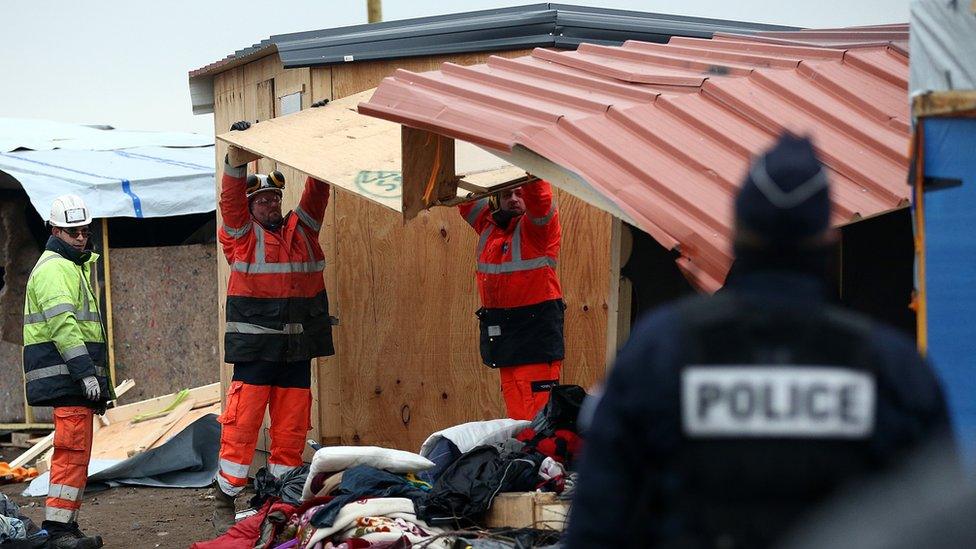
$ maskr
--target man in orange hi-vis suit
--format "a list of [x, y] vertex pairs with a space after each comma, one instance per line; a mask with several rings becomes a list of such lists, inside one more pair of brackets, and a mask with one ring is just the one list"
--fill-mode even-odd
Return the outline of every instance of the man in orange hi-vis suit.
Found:
[[[225, 362], [234, 364], [234, 374], [220, 421], [222, 425], [219, 470], [214, 482], [215, 496], [214, 527], [222, 533], [234, 523], [234, 497], [244, 488], [266, 408], [270, 415], [271, 446], [268, 467], [270, 473], [278, 477], [301, 465], [306, 434], [311, 425], [311, 359], [334, 354], [328, 302], [323, 276], [325, 260], [318, 238], [329, 197], [329, 184], [308, 177], [298, 208], [282, 216], [281, 204], [284, 176], [279, 172], [246, 176], [245, 166], [233, 167], [225, 164], [219, 205], [223, 222], [218, 235], [231, 270], [226, 301]], [[246, 130], [251, 124], [238, 121], [231, 130]]]
[[541, 179], [478, 201], [459, 205], [460, 214], [479, 233], [476, 276], [482, 307], [477, 313], [480, 323], [480, 349], [483, 362], [490, 367], [499, 369], [503, 394], [509, 418], [530, 420], [547, 402], [552, 388], [558, 384], [564, 352], [563, 324], [565, 306], [556, 269], [561, 239], [559, 216], [550, 184]]

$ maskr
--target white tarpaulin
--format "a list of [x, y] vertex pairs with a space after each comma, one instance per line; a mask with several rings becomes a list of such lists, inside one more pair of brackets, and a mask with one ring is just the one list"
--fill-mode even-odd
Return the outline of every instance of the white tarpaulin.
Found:
[[211, 145], [186, 148], [158, 147], [125, 148], [120, 150], [53, 150], [0, 152], [0, 169], [19, 181], [42, 219], [47, 219], [53, 199], [59, 195], [70, 193], [80, 196], [92, 211], [93, 217], [162, 217], [214, 211], [216, 202], [214, 180], [215, 150]]
[[911, 3], [910, 34], [910, 90], [912, 96], [929, 91], [964, 90], [976, 90], [976, 15], [972, 1], [917, 0]]
[[215, 142], [212, 137], [189, 133], [164, 132], [127, 131], [114, 129], [109, 126], [89, 126], [44, 120], [5, 118], [0, 118], [0, 152], [10, 152], [19, 149], [28, 149], [37, 151], [57, 149], [68, 150], [110, 150], [140, 147], [197, 147], [211, 145]]

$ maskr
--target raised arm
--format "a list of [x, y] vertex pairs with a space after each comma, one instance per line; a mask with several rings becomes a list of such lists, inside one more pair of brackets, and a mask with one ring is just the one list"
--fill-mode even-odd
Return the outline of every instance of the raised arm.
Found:
[[299, 205], [294, 211], [304, 225], [316, 233], [320, 231], [321, 227], [329, 200], [330, 190], [330, 185], [309, 176], [306, 180], [305, 187]]
[[233, 241], [247, 235], [251, 228], [251, 218], [248, 208], [246, 193], [246, 166], [233, 167], [228, 164], [226, 159], [222, 178], [219, 205], [222, 218], [222, 225], [217, 233], [224, 253], [229, 263], [233, 261]]
[[480, 234], [484, 228], [489, 222], [490, 211], [487, 198], [483, 198], [473, 202], [463, 203], [458, 206], [458, 210], [463, 219]]

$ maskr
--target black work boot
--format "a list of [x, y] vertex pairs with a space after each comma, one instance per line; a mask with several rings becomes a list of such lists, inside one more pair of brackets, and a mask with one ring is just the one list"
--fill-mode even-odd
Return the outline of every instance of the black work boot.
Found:
[[47, 547], [54, 549], [99, 549], [104, 545], [101, 536], [85, 536], [80, 530], [77, 523], [73, 522], [65, 524], [52, 521], [44, 521], [42, 527], [49, 532], [49, 538]]
[[235, 519], [236, 513], [235, 498], [223, 492], [215, 478], [212, 484], [215, 502], [213, 515], [211, 521], [218, 534], [223, 534], [232, 526], [236, 523]]

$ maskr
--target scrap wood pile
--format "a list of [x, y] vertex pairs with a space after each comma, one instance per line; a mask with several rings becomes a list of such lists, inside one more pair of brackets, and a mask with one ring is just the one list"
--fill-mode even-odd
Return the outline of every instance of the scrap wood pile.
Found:
[[277, 480], [261, 469], [255, 479], [256, 496], [250, 502], [257, 512], [241, 521], [217, 539], [194, 544], [193, 549], [212, 549], [238, 547], [330, 549], [393, 548], [541, 547], [557, 543], [568, 512], [568, 496], [574, 484], [573, 464], [582, 444], [575, 424], [585, 392], [578, 386], [566, 385], [555, 388], [549, 403], [532, 422], [506, 419], [467, 423], [433, 433], [423, 444], [419, 454], [377, 447], [327, 447], [318, 449], [309, 467], [302, 467]]
[[[108, 408], [104, 414], [93, 419], [93, 433], [92, 459], [112, 459], [123, 460], [162, 445], [195, 421], [208, 414], [220, 414], [220, 383], [200, 387], [124, 405]], [[11, 476], [11, 481], [22, 482], [33, 478], [49, 469], [53, 451], [53, 432], [38, 441], [23, 454], [9, 463], [0, 463], [0, 471], [8, 470], [19, 473], [17, 477]], [[125, 380], [116, 387], [116, 394], [118, 398], [136, 384], [133, 380]], [[36, 467], [27, 466], [36, 460]]]

